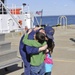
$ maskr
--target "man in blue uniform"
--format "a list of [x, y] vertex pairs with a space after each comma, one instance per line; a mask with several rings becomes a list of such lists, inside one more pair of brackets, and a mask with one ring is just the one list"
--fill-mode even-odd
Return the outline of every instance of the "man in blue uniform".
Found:
[[[39, 52], [39, 48], [27, 46], [23, 44], [22, 39], [23, 41], [24, 34], [21, 38], [19, 48], [20, 54], [22, 58], [24, 65], [24, 75], [30, 75], [30, 54], [35, 54]], [[34, 39], [34, 35], [36, 32], [36, 30], [34, 28], [30, 34], [29, 33], [28, 39]], [[44, 30], [40, 28], [39, 31], [44, 33]], [[41, 49], [41, 48], [40, 47], [40, 49]]]
[[[24, 36], [24, 34], [21, 38], [19, 48], [20, 54], [22, 58], [24, 65], [24, 75], [30, 75], [30, 53], [37, 53], [38, 52], [38, 48], [27, 46], [27, 48], [29, 48], [29, 50], [27, 49], [26, 51], [26, 44], [25, 46], [22, 41]], [[29, 39], [32, 39], [34, 34], [36, 33], [34, 32], [33, 30], [29, 36]]]

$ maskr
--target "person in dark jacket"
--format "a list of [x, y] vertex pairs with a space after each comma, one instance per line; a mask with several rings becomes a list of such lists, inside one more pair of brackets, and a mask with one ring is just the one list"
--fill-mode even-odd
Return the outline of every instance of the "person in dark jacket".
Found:
[[[34, 54], [38, 53], [41, 49], [41, 48], [32, 47], [30, 46], [26, 46], [22, 41], [24, 37], [24, 34], [21, 38], [19, 46], [20, 55], [21, 55], [24, 65], [24, 75], [30, 75], [30, 54]], [[31, 33], [29, 35], [28, 39], [33, 39], [34, 35], [36, 32], [36, 30], [34, 28]], [[42, 29], [39, 30], [42, 32]], [[46, 49], [46, 45], [44, 48]]]

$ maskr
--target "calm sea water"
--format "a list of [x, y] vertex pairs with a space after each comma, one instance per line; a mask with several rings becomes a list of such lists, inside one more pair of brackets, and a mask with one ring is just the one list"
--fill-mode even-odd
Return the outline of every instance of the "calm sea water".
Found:
[[75, 24], [75, 15], [66, 15], [65, 14], [66, 18], [61, 18], [61, 16], [42, 16], [42, 23], [41, 21], [41, 17], [40, 16], [35, 18], [34, 19], [34, 25], [38, 25], [38, 23], [46, 24], [52, 26], [54, 26], [58, 24], [59, 23], [61, 23], [61, 25], [65, 25], [67, 21], [67, 25]]

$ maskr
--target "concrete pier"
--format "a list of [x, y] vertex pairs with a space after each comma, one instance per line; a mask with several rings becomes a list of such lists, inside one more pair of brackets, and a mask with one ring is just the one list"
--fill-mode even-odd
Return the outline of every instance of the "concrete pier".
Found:
[[[58, 26], [60, 27], [54, 27], [55, 31], [54, 37], [55, 39], [54, 38], [55, 44], [55, 46], [54, 51], [52, 55], [54, 63], [53, 70], [52, 71], [52, 75], [75, 75], [75, 26], [74, 25], [72, 26], [68, 26], [67, 28], [63, 27]], [[19, 64], [19, 66], [16, 66], [16, 65], [8, 67], [9, 72], [8, 70], [7, 72], [3, 69], [0, 70], [0, 75], [23, 75], [23, 69], [20, 65], [22, 64]], [[19, 43], [20, 37], [23, 35], [19, 33], [11, 33], [13, 34], [6, 35], [6, 39], [10, 40], [12, 43], [12, 48], [16, 48], [18, 50]], [[18, 51], [18, 53], [19, 58], [20, 56]]]

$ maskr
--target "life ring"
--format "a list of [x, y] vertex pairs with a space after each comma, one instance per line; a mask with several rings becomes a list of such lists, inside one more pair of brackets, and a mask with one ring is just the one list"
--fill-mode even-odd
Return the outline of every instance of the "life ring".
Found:
[[22, 20], [19, 20], [18, 22], [21, 26], [22, 24]]
[[21, 28], [22, 24], [22, 20], [19, 20], [18, 23], [20, 24], [19, 28]]

